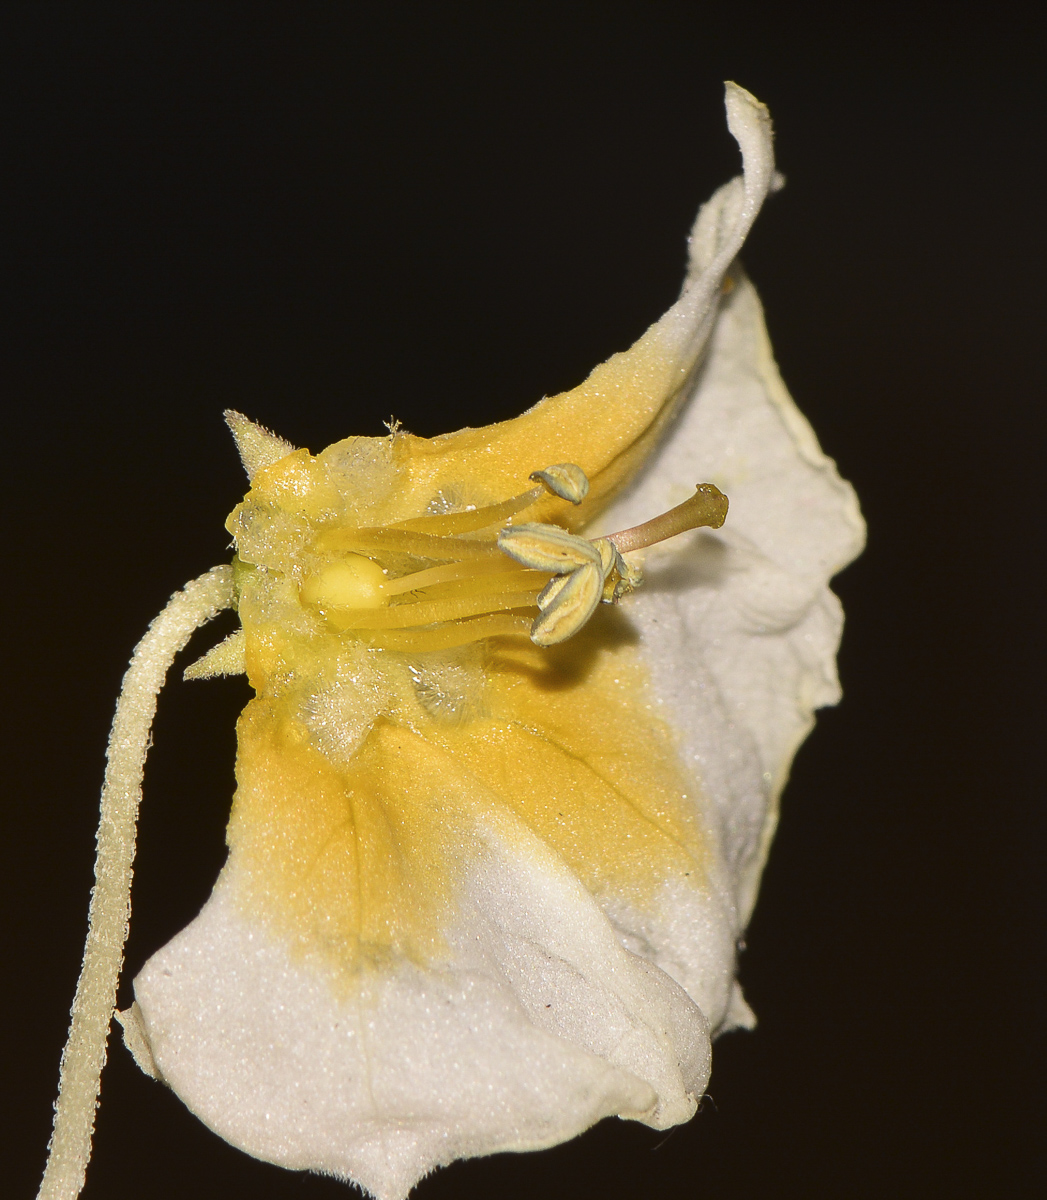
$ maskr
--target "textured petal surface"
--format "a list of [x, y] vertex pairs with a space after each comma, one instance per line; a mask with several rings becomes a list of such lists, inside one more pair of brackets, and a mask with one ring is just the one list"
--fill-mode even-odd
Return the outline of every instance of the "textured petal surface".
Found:
[[[435, 438], [348, 439], [313, 457], [238, 428], [254, 464], [251, 493], [233, 515], [245, 667], [258, 694], [241, 719], [230, 859], [204, 912], [149, 962], [135, 982], [142, 1024], [158, 1072], [213, 1129], [259, 1158], [351, 1178], [385, 1200], [398, 1200], [427, 1170], [458, 1157], [554, 1144], [615, 1113], [661, 1129], [689, 1118], [709, 1076], [710, 1032], [752, 1020], [734, 981], [736, 941], [748, 917], [790, 759], [818, 705], [834, 702], [839, 611], [826, 582], [861, 546], [858, 509], [778, 380], [754, 292], [733, 261], [774, 179], [768, 114], [747, 92], [729, 85], [726, 108], [746, 169], [703, 208], [692, 235], [690, 272], [680, 299], [629, 351], [611, 358], [574, 391], [544, 401], [515, 421]], [[731, 497], [724, 530], [681, 535], [647, 553], [647, 585], [615, 610], [602, 605], [582, 632], [549, 651], [532, 645], [502, 610], [535, 603], [501, 583], [495, 539], [469, 516], [489, 506], [592, 535], [640, 523], [684, 500], [703, 479]], [[536, 469], [578, 462], [593, 484], [580, 506], [547, 495], [529, 509], [510, 503]], [[500, 621], [472, 647], [443, 637], [456, 620]], [[399, 586], [392, 606], [378, 608], [384, 578]], [[432, 582], [413, 600], [411, 572]]]
[[[683, 758], [695, 767], [711, 806], [708, 817], [718, 836], [726, 904], [736, 909], [736, 931], [740, 934], [750, 915], [792, 757], [813, 723], [813, 709], [839, 701], [835, 660], [842, 624], [840, 605], [827, 586], [828, 580], [862, 550], [865, 529], [853, 491], [840, 477], [786, 391], [775, 366], [756, 292], [740, 270], [720, 314], [694, 394], [631, 491], [601, 517], [600, 528], [626, 528], [682, 500], [699, 479], [712, 481], [730, 496], [729, 518], [723, 530], [685, 533], [648, 552], [645, 586], [621, 606], [637, 630], [662, 711], [680, 733]], [[668, 965], [696, 959], [687, 948], [693, 937], [675, 896], [666, 896], [663, 925], [657, 934], [647, 925], [648, 953], [696, 993], [698, 982]]]
[[288, 1167], [307, 1167], [354, 1180], [385, 1200], [402, 1196], [427, 1171], [456, 1157], [545, 1146], [581, 1131], [603, 1116], [620, 1113], [662, 1128], [688, 1118], [709, 1076], [708, 1026], [700, 1010], [673, 981], [623, 949], [585, 888], [535, 839], [521, 856], [521, 829], [504, 813], [474, 831], [483, 848], [470, 866], [450, 954], [438, 970], [406, 963], [366, 975], [350, 996], [339, 996], [326, 974], [291, 954], [263, 923], [252, 921], [239, 904], [235, 865], [227, 867], [201, 917], [150, 961], [135, 983], [157, 1069], [204, 1120], [235, 1145]]

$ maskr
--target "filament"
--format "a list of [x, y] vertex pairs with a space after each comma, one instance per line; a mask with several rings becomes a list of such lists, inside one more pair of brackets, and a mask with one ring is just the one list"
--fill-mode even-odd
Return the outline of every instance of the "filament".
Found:
[[397, 523], [391, 528], [437, 535], [451, 535], [476, 531], [495, 525], [502, 525], [515, 515], [530, 507], [547, 494], [544, 488], [535, 488], [497, 504], [448, 514], [427, 515]]

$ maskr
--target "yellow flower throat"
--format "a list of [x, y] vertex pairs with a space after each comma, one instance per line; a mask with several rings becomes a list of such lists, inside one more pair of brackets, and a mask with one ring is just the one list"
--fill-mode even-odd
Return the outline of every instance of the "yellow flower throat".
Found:
[[469, 503], [461, 488], [444, 485], [419, 516], [395, 511], [403, 490], [396, 435], [388, 439], [349, 439], [316, 456], [297, 450], [256, 474], [248, 497], [229, 519], [238, 546], [237, 575], [247, 674], [257, 694], [240, 719], [236, 794], [227, 839], [239, 852], [244, 910], [264, 919], [304, 958], [316, 956], [339, 977], [402, 955], [418, 963], [438, 960], [476, 842], [475, 831], [490, 813], [505, 813], [559, 854], [592, 892], [641, 906], [668, 879], [701, 886], [705, 851], [694, 802], [697, 784], [681, 773], [673, 734], [656, 713], [629, 628], [610, 611], [602, 621], [588, 621], [595, 608], [640, 582], [622, 555], [696, 524], [721, 524], [727, 501], [709, 484], [679, 508], [637, 528], [591, 542], [541, 518], [569, 516], [585, 502], [586, 473], [569, 463], [533, 472], [537, 486], [492, 503]]

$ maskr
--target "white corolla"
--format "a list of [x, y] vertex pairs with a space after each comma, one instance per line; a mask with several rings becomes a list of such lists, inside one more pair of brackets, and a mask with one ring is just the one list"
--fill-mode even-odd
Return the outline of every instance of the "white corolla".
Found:
[[[242, 627], [188, 672], [193, 676], [245, 670], [257, 695], [242, 715], [228, 860], [204, 910], [135, 979], [136, 1006], [120, 1016], [136, 1058], [224, 1138], [261, 1159], [350, 1179], [383, 1200], [400, 1200], [424, 1173], [455, 1158], [552, 1145], [613, 1114], [663, 1128], [689, 1119], [709, 1077], [711, 1038], [753, 1019], [735, 980], [736, 948], [754, 901], [790, 762], [818, 707], [838, 700], [835, 660], [842, 615], [827, 581], [860, 551], [864, 529], [854, 497], [779, 380], [755, 293], [735, 258], [775, 178], [769, 115], [744, 89], [727, 85], [728, 123], [741, 148], [745, 173], [719, 190], [697, 216], [682, 297], [631, 349], [608, 360], [575, 390], [546, 399], [515, 420], [425, 440], [394, 429], [387, 438], [348, 438], [314, 456], [229, 413], [252, 487], [229, 521], [237, 556], [176, 596], [136, 655], [113, 739], [109, 787], [133, 817], [153, 695], [174, 649], [219, 607], [236, 606]], [[94, 997], [104, 1046], [120, 945], [96, 971], [89, 947], [81, 991]], [[76, 1195], [84, 1145], [49, 1170], [53, 1195]], [[125, 919], [126, 895], [115, 887], [111, 923]], [[68, 1139], [60, 1102], [55, 1157]], [[64, 1073], [79, 1079], [72, 1041]]]

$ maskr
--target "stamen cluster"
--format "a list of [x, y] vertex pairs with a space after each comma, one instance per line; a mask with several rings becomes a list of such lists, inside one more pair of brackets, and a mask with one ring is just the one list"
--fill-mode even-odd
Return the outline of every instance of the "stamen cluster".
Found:
[[[698, 525], [722, 525], [728, 501], [713, 485], [700, 485], [694, 498], [642, 526], [591, 541], [548, 523], [511, 523], [548, 493], [579, 505], [590, 488], [583, 469], [571, 463], [549, 466], [529, 476], [540, 485], [498, 504], [453, 513], [426, 515], [386, 527], [329, 529], [318, 538], [315, 549], [329, 558], [327, 565], [306, 580], [299, 591], [302, 602], [316, 607], [337, 630], [357, 635], [376, 648], [410, 651], [444, 650], [496, 635], [527, 633], [535, 644], [546, 647], [568, 639], [586, 624], [600, 602], [613, 603], [642, 584], [642, 572], [623, 555]], [[540, 611], [530, 623], [518, 610], [535, 607]]]

